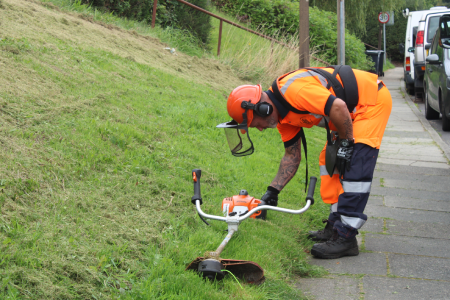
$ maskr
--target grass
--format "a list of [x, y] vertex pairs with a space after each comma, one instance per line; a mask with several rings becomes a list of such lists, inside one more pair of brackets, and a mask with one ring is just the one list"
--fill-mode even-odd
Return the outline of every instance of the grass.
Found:
[[[276, 130], [264, 132], [250, 131], [257, 151], [251, 156], [238, 159], [230, 155], [223, 132], [214, 126], [229, 119], [226, 112], [224, 90], [162, 70], [137, 55], [130, 58], [88, 43], [90, 36], [75, 44], [70, 36], [52, 35], [43, 30], [26, 37], [18, 32], [0, 36], [0, 61], [3, 67], [0, 95], [0, 140], [2, 151], [0, 158], [0, 278], [0, 298], [7, 299], [254, 299], [302, 299], [302, 293], [289, 284], [289, 280], [299, 277], [320, 276], [324, 271], [307, 263], [311, 242], [306, 240], [306, 233], [311, 227], [322, 226], [320, 219], [327, 215], [327, 206], [321, 203], [318, 188], [315, 194], [316, 204], [307, 212], [299, 216], [270, 213], [267, 221], [248, 220], [241, 224], [239, 231], [222, 253], [223, 258], [252, 260], [260, 264], [266, 272], [266, 283], [256, 287], [241, 283], [243, 289], [229, 275], [224, 281], [215, 283], [205, 282], [194, 273], [183, 271], [188, 263], [208, 250], [215, 250], [224, 237], [225, 223], [213, 222], [209, 228], [198, 218], [190, 201], [194, 191], [190, 171], [195, 168], [202, 169], [203, 210], [209, 213], [220, 214], [221, 200], [245, 187], [253, 197], [261, 197], [277, 170], [283, 147]], [[62, 12], [47, 3], [48, 11], [58, 20], [64, 17], [66, 9], [79, 13], [79, 20], [93, 18], [125, 27], [133, 37], [140, 30], [126, 20], [122, 26], [112, 15], [105, 15], [82, 6], [64, 6], [62, 1], [54, 1], [62, 7]], [[304, 205], [304, 160], [297, 175], [280, 195], [280, 207], [298, 208]], [[317, 158], [323, 144], [323, 129], [312, 129], [307, 131], [310, 174], [319, 177]], [[20, 7], [22, 2], [1, 1], [9, 9], [0, 11], [3, 18]], [[26, 2], [43, 23], [48, 19], [34, 2]], [[28, 7], [19, 14], [30, 15]]]

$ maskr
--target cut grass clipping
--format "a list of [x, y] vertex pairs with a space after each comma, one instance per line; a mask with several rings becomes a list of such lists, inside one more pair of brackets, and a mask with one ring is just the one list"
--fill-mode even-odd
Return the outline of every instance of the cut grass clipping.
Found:
[[[230, 275], [220, 282], [206, 282], [194, 273], [184, 271], [187, 264], [208, 250], [215, 250], [224, 237], [225, 222], [212, 221], [209, 228], [198, 217], [190, 200], [193, 193], [191, 169], [202, 168], [203, 211], [219, 215], [222, 198], [237, 194], [240, 189], [247, 189], [252, 196], [260, 198], [277, 171], [284, 147], [276, 130], [261, 132], [250, 130], [257, 151], [250, 157], [236, 158], [230, 154], [223, 131], [214, 126], [229, 119], [226, 110], [226, 92], [208, 83], [200, 84], [195, 72], [178, 76], [160, 69], [158, 60], [149, 63], [136, 52], [134, 60], [95, 44], [95, 39], [115, 39], [117, 33], [114, 28], [100, 36], [88, 35], [74, 43], [75, 36], [66, 34], [68, 28], [50, 20], [71, 19], [78, 16], [40, 6], [37, 2], [2, 0], [1, 16], [6, 20], [15, 18], [16, 30], [5, 29], [0, 37], [0, 130], [0, 273], [1, 281], [0, 298], [5, 299], [201, 299], [301, 299], [303, 294], [289, 283], [299, 277], [317, 276], [324, 272], [307, 263], [307, 250], [313, 244], [305, 239], [307, 230], [322, 226], [320, 219], [327, 215], [327, 207], [321, 203], [317, 187], [315, 205], [301, 216], [269, 212], [267, 221], [246, 219], [222, 254], [224, 258], [256, 261], [265, 271], [266, 281], [261, 287], [238, 283]], [[281, 194], [279, 203], [281, 207], [297, 209], [304, 205], [304, 160], [297, 175]], [[319, 178], [317, 159], [325, 138], [323, 129], [307, 130], [310, 173]], [[30, 16], [39, 20], [46, 29], [26, 31]], [[101, 25], [79, 18], [79, 31], [95, 28]], [[130, 49], [135, 45], [130, 37]]]

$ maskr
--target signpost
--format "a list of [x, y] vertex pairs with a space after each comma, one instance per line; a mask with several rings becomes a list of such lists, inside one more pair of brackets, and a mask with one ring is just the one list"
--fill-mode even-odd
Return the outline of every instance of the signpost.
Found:
[[380, 12], [378, 16], [378, 20], [382, 25], [383, 23], [383, 35], [384, 53], [384, 64], [386, 64], [386, 37], [385, 26], [389, 21], [389, 13], [385, 12]]

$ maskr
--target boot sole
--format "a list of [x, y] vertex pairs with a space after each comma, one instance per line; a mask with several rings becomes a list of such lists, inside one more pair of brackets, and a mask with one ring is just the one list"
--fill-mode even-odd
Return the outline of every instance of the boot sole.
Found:
[[324, 242], [325, 242], [330, 238], [331, 238], [331, 236], [328, 238], [321, 239], [313, 236], [308, 236], [307, 238], [313, 241]]
[[333, 254], [325, 254], [318, 251], [314, 249], [311, 250], [311, 254], [316, 257], [326, 259], [334, 259], [339, 258], [345, 256], [355, 256], [359, 255], [359, 251], [358, 247], [357, 247], [346, 250], [345, 252]]

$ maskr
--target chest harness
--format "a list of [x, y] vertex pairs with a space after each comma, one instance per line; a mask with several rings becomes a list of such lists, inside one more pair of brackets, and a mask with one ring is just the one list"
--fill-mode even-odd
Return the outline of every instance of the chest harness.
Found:
[[[335, 70], [332, 74], [322, 69], [316, 68], [302, 68], [316, 73], [324, 77], [327, 81], [327, 89], [333, 88], [336, 97], [341, 99], [345, 102], [350, 113], [354, 110], [358, 103], [359, 98], [357, 82], [353, 71], [351, 67], [346, 65], [327, 66]], [[325, 126], [327, 133], [326, 163], [326, 167], [329, 175], [333, 176], [337, 152], [339, 144], [337, 140], [332, 140], [330, 131], [327, 120], [324, 115]], [[285, 99], [278, 87], [277, 78], [272, 85], [273, 94], [279, 103], [288, 110], [297, 114], [309, 114], [309, 111], [302, 111], [295, 108]], [[306, 169], [305, 192], [308, 182], [307, 144], [303, 128], [300, 129], [299, 136], [301, 138], [304, 149], [306, 162]], [[296, 70], [285, 75], [279, 78], [280, 79], [299, 70]], [[336, 76], [339, 75], [344, 86], [339, 81]]]

